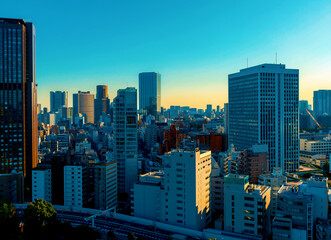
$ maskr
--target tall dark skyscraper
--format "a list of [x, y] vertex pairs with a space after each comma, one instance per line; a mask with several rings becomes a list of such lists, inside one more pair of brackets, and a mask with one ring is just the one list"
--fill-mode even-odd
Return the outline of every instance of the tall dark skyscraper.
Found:
[[324, 114], [331, 116], [331, 90], [317, 90], [319, 91], [314, 91], [313, 106], [314, 115], [316, 116], [320, 116]]
[[98, 85], [96, 88], [97, 91], [96, 98], [94, 101], [94, 121], [97, 122], [100, 120], [100, 115], [102, 115], [102, 113], [108, 113], [109, 111], [110, 105], [110, 101], [108, 97], [108, 87], [105, 85]]
[[52, 112], [56, 112], [58, 111], [63, 107], [61, 106], [68, 107], [68, 92], [66, 91], [54, 91], [56, 92], [51, 91], [50, 94], [50, 111]]
[[229, 143], [233, 145], [240, 150], [251, 148], [255, 144], [268, 144], [269, 163], [270, 172], [277, 166], [286, 172], [291, 172], [296, 171], [299, 167], [299, 122], [298, 118], [299, 90], [299, 70], [295, 69], [286, 69], [284, 64], [264, 64], [240, 70], [240, 72], [228, 75], [229, 91], [229, 121], [228, 125]]
[[37, 165], [38, 150], [37, 93], [35, 58], [35, 29], [33, 24], [25, 22], [20, 19], [12, 19], [0, 18], [0, 140], [0, 173], [8, 173], [13, 169], [23, 172], [27, 180], [26, 184], [30, 186], [32, 169]]
[[159, 73], [155, 72], [146, 72], [144, 73], [140, 73], [139, 76], [139, 107], [140, 119], [147, 115], [151, 114], [152, 115], [156, 117], [158, 112], [162, 111], [161, 110], [161, 76]]

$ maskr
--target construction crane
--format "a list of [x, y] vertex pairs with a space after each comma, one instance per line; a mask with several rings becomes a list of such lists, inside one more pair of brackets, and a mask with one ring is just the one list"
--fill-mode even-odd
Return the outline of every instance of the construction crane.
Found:
[[322, 129], [321, 125], [318, 123], [314, 117], [306, 107], [305, 109], [309, 115], [317, 125], [320, 129]]

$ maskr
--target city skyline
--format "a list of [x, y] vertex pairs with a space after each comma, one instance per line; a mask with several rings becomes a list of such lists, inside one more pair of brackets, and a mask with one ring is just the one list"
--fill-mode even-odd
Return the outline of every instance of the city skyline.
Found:
[[[165, 3], [155, 3], [151, 1], [136, 2], [130, 1], [124, 7], [124, 3], [107, 3], [91, 5], [86, 2], [81, 2], [79, 11], [75, 11], [75, 5], [58, 2], [50, 5], [37, 1], [19, 3], [0, 3], [0, 9], [5, 9], [2, 17], [31, 19], [35, 26], [38, 35], [37, 44], [37, 62], [38, 102], [49, 109], [49, 91], [69, 91], [69, 106], [73, 106], [71, 95], [79, 90], [94, 93], [96, 85], [108, 85], [111, 101], [116, 95], [116, 90], [128, 87], [138, 87], [138, 73], [143, 72], [154, 71], [162, 73], [162, 106], [167, 108], [171, 105], [178, 105], [205, 108], [206, 104], [219, 105], [223, 108], [223, 103], [227, 102], [227, 75], [246, 67], [248, 57], [248, 67], [263, 63], [274, 63], [276, 51], [278, 54], [278, 63], [284, 63], [290, 68], [300, 69], [300, 99], [307, 99], [311, 105], [314, 90], [327, 89], [329, 78], [327, 70], [331, 62], [329, 57], [331, 49], [328, 43], [331, 37], [326, 29], [331, 19], [330, 12], [331, 4], [324, 1], [317, 3], [305, 1], [286, 3], [268, 4], [259, 2], [238, 4], [209, 1], [203, 4], [197, 1], [191, 1], [189, 5], [172, 1]], [[86, 35], [86, 28], [91, 33]], [[106, 24], [96, 24], [102, 21]], [[151, 11], [155, 9], [163, 11]]]

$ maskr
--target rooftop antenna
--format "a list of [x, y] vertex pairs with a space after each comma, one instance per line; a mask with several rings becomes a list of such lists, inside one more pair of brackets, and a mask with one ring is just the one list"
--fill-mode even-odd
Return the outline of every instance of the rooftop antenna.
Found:
[[276, 51], [275, 55], [276, 65], [277, 63], [277, 53]]
[[248, 69], [248, 58], [247, 56], [246, 63]]

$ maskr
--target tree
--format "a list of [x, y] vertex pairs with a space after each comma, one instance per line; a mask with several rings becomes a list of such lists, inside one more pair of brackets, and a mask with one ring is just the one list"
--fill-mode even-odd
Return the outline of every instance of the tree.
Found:
[[17, 238], [18, 234], [18, 221], [16, 215], [16, 209], [13, 205], [12, 203], [7, 203], [3, 201], [0, 201], [0, 227], [1, 239], [13, 239]]
[[54, 224], [56, 220], [56, 213], [57, 213], [54, 209], [51, 203], [48, 202], [41, 199], [36, 199], [35, 202], [31, 202], [27, 207], [24, 213], [24, 219], [26, 227], [25, 228], [24, 232], [27, 239], [44, 239], [46, 235], [47, 231], [47, 226], [50, 225]]
[[329, 162], [327, 162], [323, 165], [323, 169], [324, 173], [329, 173]]
[[127, 237], [128, 239], [129, 240], [136, 240], [136, 238], [134, 234], [135, 233], [129, 233]]

